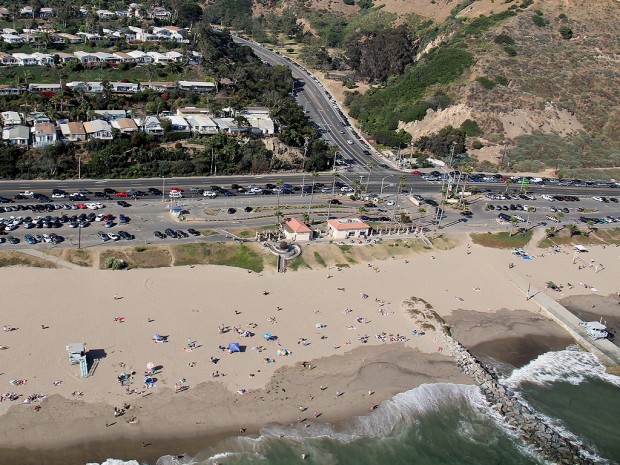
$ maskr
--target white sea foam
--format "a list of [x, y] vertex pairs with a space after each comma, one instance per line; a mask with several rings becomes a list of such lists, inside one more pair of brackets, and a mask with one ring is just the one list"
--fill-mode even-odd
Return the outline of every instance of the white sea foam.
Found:
[[134, 460], [124, 461], [119, 459], [109, 458], [108, 459], [100, 464], [91, 462], [86, 464], [87, 465], [140, 465], [139, 461]]
[[548, 352], [539, 356], [524, 367], [514, 370], [510, 376], [500, 381], [504, 384], [515, 388], [526, 382], [541, 385], [546, 385], [556, 382], [566, 382], [576, 385], [580, 384], [589, 379], [599, 379], [613, 384], [620, 387], [620, 378], [606, 373], [604, 366], [599, 363], [595, 356], [590, 353], [579, 350], [563, 350], [554, 352]]

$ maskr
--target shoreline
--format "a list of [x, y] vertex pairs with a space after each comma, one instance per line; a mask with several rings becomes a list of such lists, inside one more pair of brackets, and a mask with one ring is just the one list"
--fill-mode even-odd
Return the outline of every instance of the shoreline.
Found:
[[[266, 423], [297, 424], [300, 405], [308, 408], [311, 429], [315, 411], [322, 414], [315, 420], [334, 424], [370, 412], [372, 406], [424, 383], [473, 384], [469, 378], [458, 370], [440, 335], [443, 317], [464, 346], [511, 366], [523, 364], [546, 350], [564, 348], [572, 341], [565, 331], [542, 316], [542, 310], [509, 283], [515, 276], [526, 277], [537, 287], [552, 277], [557, 283], [585, 281], [602, 293], [613, 293], [618, 263], [610, 262], [601, 274], [570, 266], [570, 252], [546, 253], [508, 268], [515, 259], [511, 252], [471, 245], [403, 258], [394, 257], [335, 270], [324, 268], [281, 274], [275, 272], [249, 273], [240, 269], [210, 266], [139, 269], [120, 272], [91, 270], [0, 269], [6, 296], [3, 324], [17, 328], [1, 334], [0, 344], [9, 348], [0, 352], [3, 371], [0, 382], [23, 397], [40, 392], [48, 396], [41, 402], [23, 406], [21, 401], [0, 403], [0, 463], [79, 465], [114, 458], [154, 461], [163, 454], [199, 452], [207, 443], [239, 434], [240, 427], [255, 435]], [[64, 345], [83, 341], [99, 360], [92, 377], [80, 379], [77, 366], [69, 365]], [[142, 374], [148, 361], [161, 367], [149, 396], [127, 395], [116, 379], [120, 372], [136, 373], [132, 389], [142, 390]], [[224, 349], [230, 341], [242, 345], [241, 353], [228, 354]], [[180, 378], [187, 379], [188, 390], [175, 394], [173, 388]], [[114, 419], [113, 408], [129, 403], [125, 416]], [[168, 336], [167, 345], [152, 342], [154, 332]], [[9, 386], [10, 379], [28, 379], [27, 385]], [[475, 273], [464, 272], [464, 263], [475, 264]], [[560, 297], [584, 292], [570, 287]], [[85, 392], [83, 398], [71, 398], [72, 391]], [[196, 348], [188, 351], [185, 341], [196, 342]], [[128, 424], [124, 420], [135, 415], [138, 423]], [[216, 370], [226, 375], [215, 379], [210, 374]], [[604, 254], [604, 250], [592, 248], [592, 255]], [[314, 369], [302, 368], [302, 362], [313, 364]], [[256, 334], [247, 338], [241, 336], [246, 330]], [[277, 336], [268, 341], [262, 334]], [[276, 354], [286, 348], [288, 356]], [[421, 338], [413, 330], [427, 333]]]

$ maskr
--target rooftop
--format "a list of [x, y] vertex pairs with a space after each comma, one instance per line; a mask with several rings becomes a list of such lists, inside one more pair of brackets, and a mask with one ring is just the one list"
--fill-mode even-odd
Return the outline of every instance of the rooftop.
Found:
[[328, 220], [328, 225], [337, 230], [355, 230], [368, 229], [371, 227], [359, 218], [341, 218], [339, 219], [332, 219]]
[[306, 224], [297, 218], [290, 218], [285, 220], [284, 224], [284, 228], [288, 231], [294, 233], [311, 233], [312, 231]]

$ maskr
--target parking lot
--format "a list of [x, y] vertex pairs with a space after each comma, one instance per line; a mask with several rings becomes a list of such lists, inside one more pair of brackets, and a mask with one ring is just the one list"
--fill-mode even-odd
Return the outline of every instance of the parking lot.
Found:
[[[93, 191], [87, 189], [69, 194], [56, 189], [50, 195], [27, 192], [15, 193], [13, 201], [0, 204], [0, 246], [4, 248], [30, 247], [35, 245], [85, 247], [102, 244], [159, 243], [165, 241], [226, 240], [224, 229], [251, 228], [274, 224], [276, 205], [280, 205], [283, 215], [309, 213], [314, 220], [324, 221], [327, 217], [326, 206], [331, 200], [330, 216], [360, 216], [367, 221], [389, 224], [402, 213], [406, 213], [414, 224], [432, 228], [437, 219], [438, 193], [419, 196], [420, 206], [414, 205], [408, 198], [408, 194], [372, 194], [362, 202], [351, 202], [347, 195], [351, 187], [341, 184], [332, 194], [331, 187], [318, 183], [313, 194], [309, 185], [232, 185], [227, 189], [210, 186], [182, 189], [169, 186], [163, 194], [160, 189], [131, 190], [118, 192], [112, 189]], [[512, 222], [522, 225], [553, 225], [582, 222], [599, 226], [612, 225], [620, 220], [620, 204], [616, 197], [515, 193], [509, 194], [497, 192], [475, 196], [469, 199], [469, 214], [445, 206], [440, 226], [456, 231], [493, 230], [504, 228]], [[175, 204], [190, 221], [180, 222], [168, 210]], [[200, 235], [201, 230], [210, 230], [209, 237]], [[272, 190], [268, 196], [265, 190]]]

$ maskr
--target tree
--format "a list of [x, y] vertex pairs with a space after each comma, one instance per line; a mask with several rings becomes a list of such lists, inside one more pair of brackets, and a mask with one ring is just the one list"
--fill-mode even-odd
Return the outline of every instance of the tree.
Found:
[[557, 235], [557, 230], [556, 228], [552, 226], [552, 227], [546, 229], [545, 232], [547, 238], [555, 237], [556, 233]]
[[515, 226], [518, 224], [519, 220], [515, 217], [514, 216], [510, 218], [510, 222], [511, 226], [509, 237], [512, 237], [514, 230]]
[[310, 214], [311, 209], [313, 202], [313, 198], [315, 185], [315, 181], [316, 179], [319, 175], [319, 173], [315, 171], [314, 170], [311, 174], [312, 182], [312, 187], [310, 200], [308, 210], [308, 214]]
[[419, 215], [420, 215], [418, 219], [418, 223], [417, 227], [419, 228], [422, 218], [427, 212], [426, 208], [420, 207], [417, 211]]
[[559, 211], [557, 212], [556, 212], [555, 216], [558, 220], [560, 223], [564, 217], [564, 213]]
[[564, 39], [569, 40], [573, 37], [573, 32], [571, 28], [565, 25], [564, 25], [560, 27], [559, 31], [561, 35]]
[[[332, 194], [334, 193], [336, 180], [339, 176], [339, 172], [338, 174], [334, 169], [331, 174], [333, 178], [332, 183]], [[328, 207], [327, 220], [331, 219], [330, 218], [330, 212], [333, 198], [330, 198], [328, 202]]]
[[506, 186], [505, 192], [507, 193], [508, 191], [509, 185], [513, 183], [514, 181], [510, 178], [505, 178], [504, 182]]
[[579, 227], [575, 224], [572, 223], [568, 224], [567, 223], [566, 227], [569, 232], [571, 238], [576, 235], [579, 235], [580, 233]]

